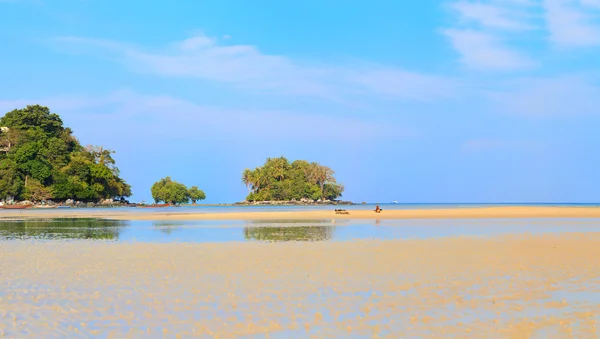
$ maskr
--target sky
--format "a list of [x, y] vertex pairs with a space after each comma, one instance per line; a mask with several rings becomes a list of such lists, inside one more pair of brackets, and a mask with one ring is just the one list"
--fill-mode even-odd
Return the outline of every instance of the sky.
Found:
[[174, 1], [0, 0], [0, 114], [31, 104], [42, 104], [59, 114], [83, 144], [102, 145], [113, 150], [123, 178], [133, 186], [133, 201], [151, 200], [150, 185], [166, 175], [189, 186], [197, 185], [207, 193], [207, 203], [242, 202], [248, 190], [241, 182], [242, 169], [260, 166], [268, 156], [315, 161], [335, 169], [337, 180], [345, 185], [344, 200], [375, 202], [427, 203], [600, 202], [600, 0], [362, 1], [315, 0], [293, 1], [260, 0]]

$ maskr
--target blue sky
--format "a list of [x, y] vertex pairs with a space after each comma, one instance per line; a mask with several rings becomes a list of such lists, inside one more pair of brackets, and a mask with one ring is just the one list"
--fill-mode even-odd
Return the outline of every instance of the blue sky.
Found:
[[0, 0], [0, 75], [0, 113], [38, 102], [60, 114], [83, 144], [98, 144], [114, 149], [123, 177], [133, 186], [134, 200], [149, 199], [151, 183], [167, 175], [188, 185], [198, 185], [206, 191], [209, 203], [242, 201], [247, 191], [240, 179], [243, 168], [261, 165], [267, 157], [314, 160], [333, 168], [346, 187], [344, 198], [356, 201], [387, 202], [600, 202], [600, 0], [374, 1], [182, 1], [147, 2], [135, 1]]

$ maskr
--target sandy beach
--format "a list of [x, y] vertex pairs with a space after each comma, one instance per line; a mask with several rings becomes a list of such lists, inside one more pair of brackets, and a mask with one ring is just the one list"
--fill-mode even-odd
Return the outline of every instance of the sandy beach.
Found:
[[120, 220], [320, 220], [343, 219], [365, 219], [378, 220], [401, 219], [462, 219], [509, 218], [600, 218], [600, 207], [551, 207], [517, 206], [469, 208], [427, 209], [401, 210], [385, 210], [379, 214], [372, 211], [354, 210], [350, 206], [344, 207], [350, 214], [335, 214], [334, 209], [340, 207], [332, 207], [330, 211], [323, 210], [305, 211], [265, 212], [199, 213], [176, 208], [156, 210], [146, 209], [139, 211], [125, 211], [119, 208], [103, 209], [37, 209], [15, 210], [0, 210], [0, 218], [104, 218]]
[[0, 247], [0, 338], [27, 337], [165, 337], [182, 338], [194, 336], [210, 338], [380, 338], [597, 338], [597, 323], [600, 319], [600, 233], [484, 238], [461, 237], [430, 240], [362, 241], [323, 243], [287, 243], [160, 244], [138, 243], [119, 244], [86, 242], [5, 242]]

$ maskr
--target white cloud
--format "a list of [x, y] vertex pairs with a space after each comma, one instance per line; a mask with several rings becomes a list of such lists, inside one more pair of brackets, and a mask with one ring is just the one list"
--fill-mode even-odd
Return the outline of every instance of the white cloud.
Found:
[[531, 14], [533, 3], [528, 0], [515, 0], [501, 1], [497, 0], [479, 1], [470, 1], [462, 0], [451, 3], [450, 7], [454, 16], [454, 21], [451, 27], [441, 31], [450, 41], [455, 50], [460, 54], [462, 63], [469, 68], [481, 70], [512, 71], [526, 69], [535, 66], [535, 62], [522, 52], [511, 46], [511, 42], [519, 39], [523, 32], [537, 30], [535, 19]]
[[520, 7], [506, 6], [511, 3], [503, 2], [503, 5], [496, 3], [473, 2], [465, 1], [459, 1], [451, 5], [451, 8], [458, 12], [460, 19], [465, 22], [474, 22], [482, 26], [487, 27], [506, 30], [514, 30], [516, 31], [534, 29], [536, 27], [529, 23], [527, 16], [520, 8], [529, 2], [516, 2]]
[[460, 83], [456, 81], [437, 76], [420, 74], [392, 69], [373, 69], [373, 70], [357, 73], [349, 79], [370, 91], [375, 92], [394, 97], [399, 97], [411, 100], [425, 101], [431, 98], [451, 98], [459, 95]]
[[[546, 13], [546, 19], [551, 41], [555, 44], [562, 47], [583, 47], [600, 45], [600, 27], [597, 16], [591, 13], [590, 7], [600, 8], [600, 1], [596, 0], [581, 0], [581, 3], [575, 0], [544, 0], [544, 6]], [[580, 5], [582, 4], [588, 7], [588, 9]]]
[[592, 8], [600, 9], [600, 0], [580, 0], [581, 4], [584, 6]]
[[450, 40], [453, 46], [461, 55], [461, 62], [468, 67], [483, 70], [487, 69], [494, 70], [514, 70], [530, 68], [535, 65], [533, 60], [506, 46], [494, 35], [473, 30], [448, 29], [443, 32]]
[[[306, 95], [338, 100], [357, 93], [368, 94], [380, 94], [406, 100], [435, 100], [448, 95], [439, 88], [446, 87], [451, 80], [444, 77], [418, 73], [390, 67], [372, 66], [367, 68], [355, 65], [317, 64], [290, 58], [285, 56], [262, 53], [257, 47], [248, 45], [227, 45], [203, 35], [199, 35], [173, 44], [171, 48], [155, 52], [149, 52], [142, 48], [118, 42], [96, 39], [76, 37], [62, 37], [56, 39], [61, 45], [77, 52], [85, 52], [118, 61], [138, 72], [170, 77], [179, 77], [203, 79], [232, 85], [240, 88], [281, 94]], [[383, 79], [381, 83], [376, 83], [376, 79]]]
[[[165, 95], [144, 95], [127, 90], [100, 97], [83, 96], [28, 100], [0, 100], [0, 112], [24, 107], [28, 104], [37, 103], [50, 107], [53, 112], [59, 113], [67, 125], [73, 126], [77, 136], [100, 140], [125, 138], [125, 141], [163, 138], [165, 143], [177, 139], [184, 139], [188, 141], [219, 138], [238, 139], [254, 138], [280, 140], [337, 140], [352, 139], [352, 140], [405, 137], [411, 135], [409, 131], [395, 124], [370, 121], [358, 118], [346, 117], [340, 118], [291, 110], [244, 110], [200, 105], [190, 101]], [[264, 128], [267, 126], [277, 126], [277, 128]]]
[[492, 92], [488, 94], [493, 106], [500, 113], [536, 117], [559, 116], [574, 116], [598, 114], [600, 105], [600, 87], [587, 77], [580, 75], [565, 75], [551, 78], [527, 78], [508, 81], [502, 84], [506, 89]]

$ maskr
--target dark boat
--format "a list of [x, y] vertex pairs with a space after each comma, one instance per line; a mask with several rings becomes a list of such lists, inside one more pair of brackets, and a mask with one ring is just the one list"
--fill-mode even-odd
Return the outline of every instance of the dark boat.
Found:
[[155, 208], [168, 207], [172, 205], [170, 204], [155, 204], [151, 205], [137, 205], [137, 207], [146, 208]]
[[0, 206], [0, 209], [25, 209], [30, 208], [34, 205], [31, 204], [27, 204], [29, 205], [6, 205]]

